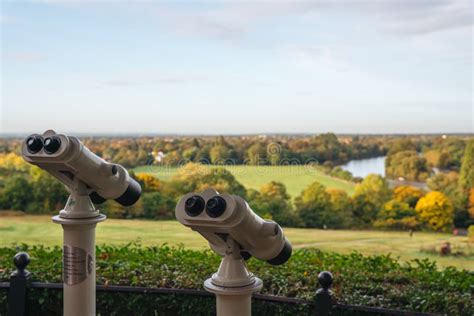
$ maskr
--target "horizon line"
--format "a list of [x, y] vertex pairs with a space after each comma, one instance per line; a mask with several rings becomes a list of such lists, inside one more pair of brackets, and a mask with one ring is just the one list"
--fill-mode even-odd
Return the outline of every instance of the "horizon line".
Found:
[[[346, 132], [301, 132], [285, 133], [279, 132], [257, 133], [179, 133], [141, 132], [90, 132], [67, 132], [64, 134], [90, 137], [129, 137], [133, 136], [146, 137], [210, 137], [224, 136], [231, 137], [256, 136], [313, 136], [327, 134], [331, 133], [337, 136], [441, 136], [445, 135], [454, 136], [474, 136], [474, 131], [472, 132], [413, 132], [409, 133], [397, 132], [368, 132], [364, 133]], [[25, 137], [36, 133], [20, 132], [0, 132], [0, 138], [14, 138]]]

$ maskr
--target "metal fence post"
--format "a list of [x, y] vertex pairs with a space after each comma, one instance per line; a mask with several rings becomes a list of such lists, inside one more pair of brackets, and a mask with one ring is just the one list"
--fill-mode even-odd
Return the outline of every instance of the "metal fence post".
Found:
[[17, 269], [17, 270], [12, 273], [10, 277], [10, 284], [8, 296], [8, 316], [24, 316], [26, 311], [26, 294], [27, 288], [31, 273], [25, 269], [30, 262], [30, 258], [28, 254], [24, 252], [19, 252], [14, 256], [13, 261]]
[[332, 297], [333, 295], [331, 290], [329, 289], [333, 282], [333, 276], [330, 272], [326, 271], [322, 271], [318, 276], [318, 280], [321, 287], [316, 291], [315, 300], [315, 304], [314, 315], [319, 316], [324, 316], [331, 315], [332, 305]]

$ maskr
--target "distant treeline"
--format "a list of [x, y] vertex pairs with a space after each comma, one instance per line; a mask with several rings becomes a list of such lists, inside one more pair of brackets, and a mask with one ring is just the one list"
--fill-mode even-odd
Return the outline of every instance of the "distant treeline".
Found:
[[[349, 160], [375, 157], [385, 155], [388, 149], [387, 142], [384, 137], [352, 137], [338, 138], [334, 133], [328, 133], [315, 136], [221, 136], [191, 137], [187, 136], [173, 137], [82, 138], [81, 140], [94, 152], [105, 159], [122, 165], [126, 167], [134, 167], [142, 165], [157, 163], [168, 165], [183, 165], [189, 162], [198, 162], [208, 164], [237, 164], [268, 165], [318, 163], [322, 164], [328, 162], [335, 164], [340, 164]], [[18, 154], [22, 139], [0, 139], [0, 153], [17, 152]]]
[[[426, 229], [438, 231], [445, 231], [455, 227], [467, 227], [474, 223], [474, 140], [467, 146], [463, 156], [460, 175], [440, 183], [434, 180], [428, 184], [434, 191], [428, 192], [409, 186], [401, 186], [391, 190], [385, 179], [377, 175], [369, 175], [357, 185], [354, 193], [351, 197], [343, 190], [327, 188], [317, 182], [312, 183], [293, 199], [287, 193], [285, 185], [278, 182], [271, 182], [262, 186], [259, 190], [247, 189], [227, 170], [221, 167], [212, 167], [195, 163], [190, 163], [180, 168], [176, 175], [168, 181], [162, 181], [149, 174], [132, 174], [143, 187], [143, 196], [135, 206], [124, 208], [112, 201], [108, 201], [100, 206], [101, 211], [110, 217], [127, 218], [174, 219], [174, 205], [182, 195], [189, 192], [199, 192], [211, 186], [221, 192], [236, 194], [245, 198], [254, 211], [264, 218], [273, 219], [285, 226], [320, 228], [367, 228], [371, 227], [389, 229]], [[31, 214], [48, 213], [55, 213], [65, 204], [67, 193], [61, 184], [44, 171], [27, 164], [16, 154], [11, 153], [0, 157], [0, 209], [9, 210], [21, 210]]]
[[[387, 176], [394, 178], [400, 176], [412, 181], [424, 181], [432, 174], [432, 168], [447, 170], [459, 170], [463, 153], [468, 136], [432, 136], [428, 135], [414, 136], [338, 136], [332, 133], [310, 136], [205, 136], [195, 137], [187, 136], [165, 137], [90, 137], [81, 139], [92, 151], [105, 159], [122, 165], [128, 168], [151, 164], [170, 165], [168, 166], [183, 165], [189, 162], [217, 165], [245, 164], [254, 165], [279, 165], [316, 163], [331, 168], [351, 160], [389, 155], [387, 162]], [[0, 153], [19, 153], [22, 139], [14, 138], [2, 138], [0, 142]]]
[[[269, 137], [247, 136], [194, 138], [190, 137], [166, 138], [94, 138], [82, 140], [90, 149], [110, 161], [132, 167], [148, 163], [161, 164], [180, 162], [183, 166], [171, 180], [165, 182], [147, 174], [132, 175], [142, 184], [144, 193], [139, 203], [127, 209], [109, 201], [99, 207], [102, 211], [112, 217], [169, 219], [174, 218], [173, 210], [176, 202], [182, 194], [213, 187], [222, 192], [232, 193], [245, 197], [255, 211], [265, 218], [272, 218], [286, 226], [333, 228], [364, 227], [377, 227], [399, 229], [422, 229], [445, 230], [454, 226], [466, 227], [474, 222], [474, 140], [469, 138], [424, 136], [410, 137], [357, 137], [339, 138], [332, 134], [324, 134], [316, 136], [301, 137], [277, 136]], [[67, 193], [61, 184], [45, 172], [24, 162], [18, 153], [21, 139], [1, 139], [0, 144], [0, 210], [20, 210], [35, 214], [56, 212], [65, 204]], [[297, 197], [290, 198], [283, 183], [271, 182], [261, 187], [259, 191], [245, 188], [230, 172], [217, 165], [233, 162], [238, 163], [261, 164], [279, 164], [283, 162], [322, 163], [320, 169], [333, 176], [358, 182], [354, 195], [349, 196], [344, 191], [327, 188], [316, 182], [310, 185]], [[351, 174], [334, 165], [350, 159], [377, 156], [387, 154], [386, 167], [387, 177], [426, 182], [432, 193], [406, 186], [390, 189], [385, 179], [379, 176], [371, 175], [363, 179], [353, 179]], [[193, 161], [211, 163], [211, 167]]]

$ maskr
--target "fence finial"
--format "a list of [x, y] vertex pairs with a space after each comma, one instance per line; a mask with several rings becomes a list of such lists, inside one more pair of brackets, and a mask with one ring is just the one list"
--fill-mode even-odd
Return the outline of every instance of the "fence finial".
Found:
[[332, 284], [333, 282], [333, 276], [331, 272], [327, 271], [323, 271], [319, 273], [318, 278], [319, 283], [324, 290], [325, 288], [327, 291]]
[[12, 276], [24, 276], [26, 277], [30, 275], [30, 273], [26, 268], [29, 264], [30, 263], [30, 259], [29, 255], [25, 252], [19, 252], [14, 256], [13, 261], [14, 265], [16, 266], [17, 270], [12, 273]]
[[316, 291], [315, 302], [315, 315], [320, 316], [326, 316], [331, 314], [332, 304], [332, 293], [329, 289], [333, 282], [333, 275], [328, 271], [323, 271], [319, 273], [318, 278], [319, 284], [322, 286]]

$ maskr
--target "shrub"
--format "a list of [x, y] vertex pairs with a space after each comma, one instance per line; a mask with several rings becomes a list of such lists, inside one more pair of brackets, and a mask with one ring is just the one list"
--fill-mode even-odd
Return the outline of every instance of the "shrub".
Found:
[[[326, 253], [315, 249], [296, 249], [290, 260], [282, 266], [273, 266], [253, 258], [248, 261], [249, 270], [262, 279], [264, 285], [261, 293], [300, 298], [310, 300], [314, 298], [318, 273], [323, 270], [333, 271], [335, 279], [333, 289], [339, 303], [394, 308], [423, 312], [444, 313], [451, 315], [472, 315], [474, 311], [474, 302], [471, 291], [474, 283], [474, 274], [451, 267], [441, 271], [437, 268], [436, 263], [428, 260], [415, 260], [403, 265], [390, 255], [374, 256], [363, 256], [357, 253], [347, 254]], [[120, 246], [97, 246], [97, 284], [202, 289], [204, 280], [209, 277], [219, 266], [220, 257], [209, 251], [194, 251], [181, 248], [173, 248], [166, 246], [145, 248], [137, 245]], [[61, 282], [61, 248], [29, 247], [24, 245], [16, 248], [0, 248], [0, 282], [8, 281], [11, 270], [9, 262], [17, 251], [27, 251], [31, 257], [31, 263], [28, 268], [33, 274], [33, 281], [50, 282]], [[134, 312], [129, 300], [119, 295], [99, 296], [99, 306], [110, 306], [124, 314], [129, 314]], [[186, 305], [188, 297], [170, 301], [175, 307], [181, 305], [188, 310], [177, 314], [183, 315], [198, 314], [202, 309], [200, 300], [193, 300]], [[37, 297], [36, 305], [42, 305], [42, 310], [60, 303], [58, 296], [49, 292]], [[138, 298], [141, 308], [156, 306], [152, 296]], [[0, 291], [0, 314], [4, 314], [6, 295]], [[293, 315], [299, 313], [292, 309]], [[273, 313], [280, 315], [289, 313]]]
[[148, 218], [161, 219], [170, 219], [174, 218], [174, 208], [176, 204], [174, 199], [163, 195], [159, 192], [155, 192], [151, 193], [147, 193], [143, 194], [141, 200], [143, 207], [143, 213], [144, 217]]
[[339, 166], [334, 168], [333, 168], [331, 172], [330, 173], [331, 176], [345, 180], [350, 181], [352, 181], [353, 177], [350, 171], [344, 170], [340, 167]]
[[152, 175], [145, 173], [138, 173], [134, 178], [138, 181], [144, 192], [152, 192], [159, 191], [161, 187], [161, 182], [157, 178]]

